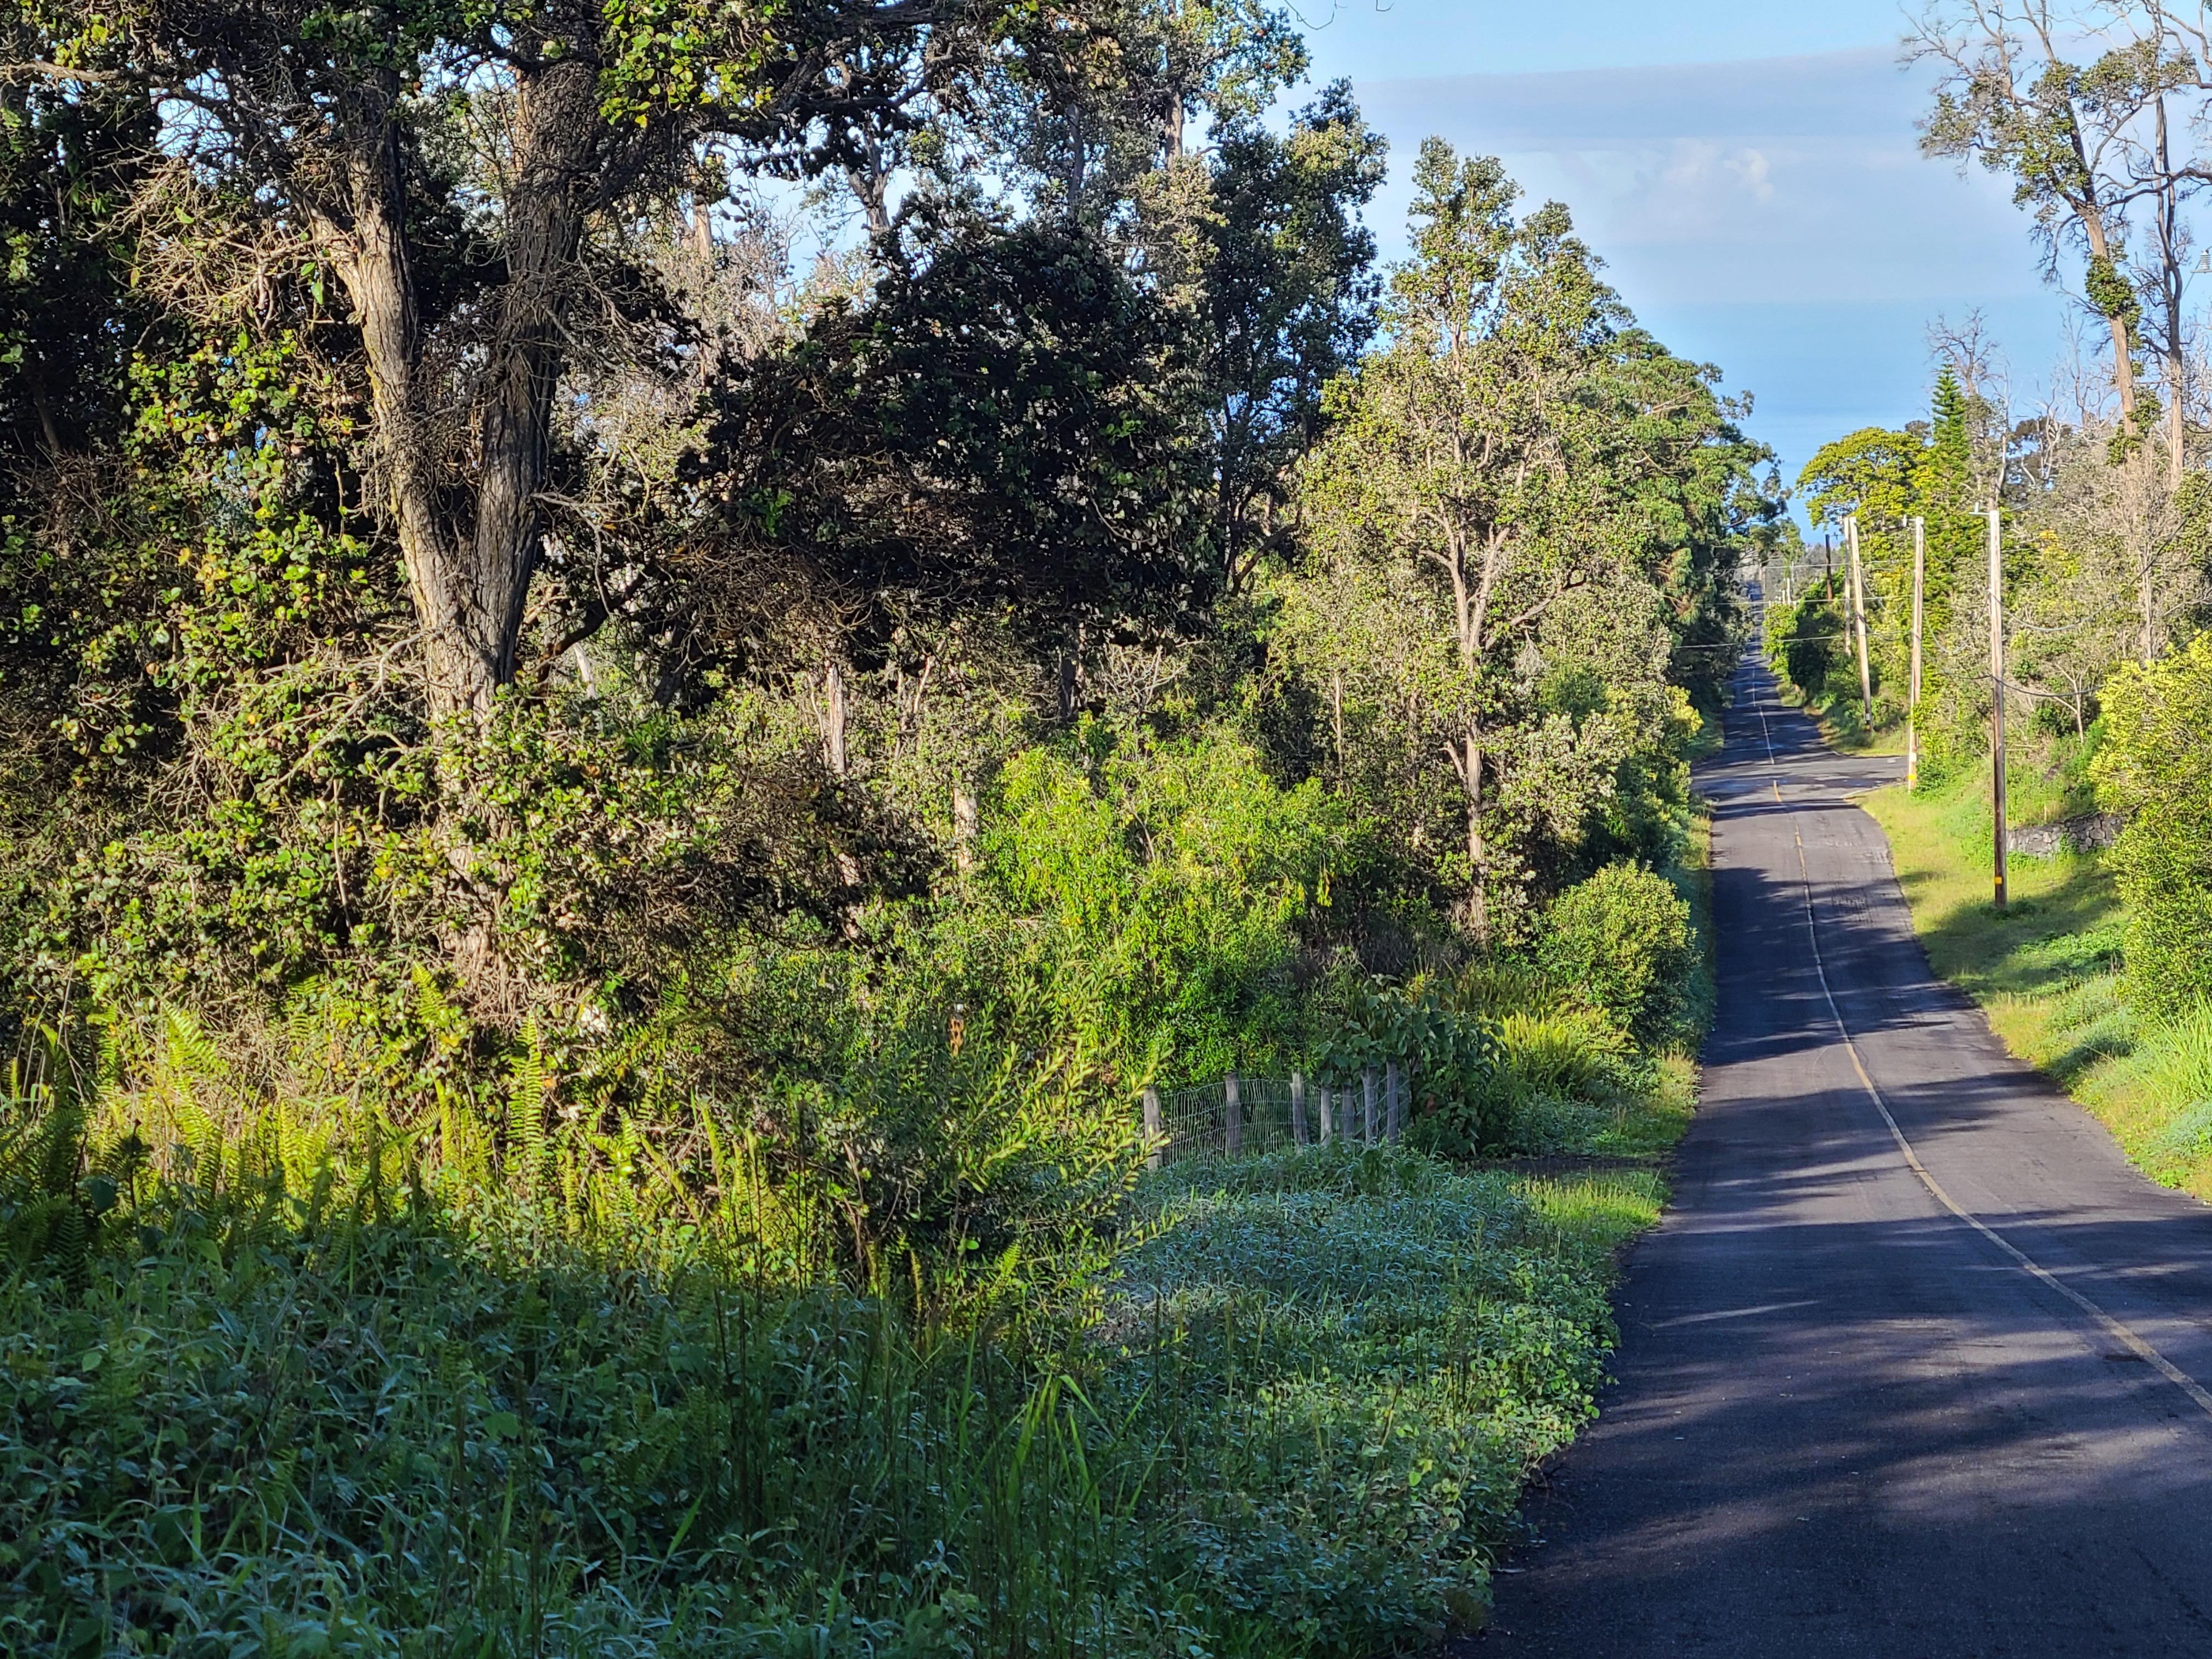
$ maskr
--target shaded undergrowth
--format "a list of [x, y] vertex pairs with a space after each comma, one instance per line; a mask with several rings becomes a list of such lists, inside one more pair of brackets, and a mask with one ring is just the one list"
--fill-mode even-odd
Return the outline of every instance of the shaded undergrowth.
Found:
[[[1090, 1249], [878, 1261], [866, 1279], [792, 1279], [789, 1260], [671, 1213], [629, 1228], [562, 1226], [546, 1207], [419, 1167], [401, 1143], [365, 1158], [281, 1153], [278, 1136], [243, 1134], [200, 1152], [82, 1141], [68, 1102], [9, 1118], [3, 1220], [15, 1259], [0, 1290], [0, 1639], [9, 1653], [517, 1655], [1366, 1654], [1413, 1648], [1483, 1616], [1491, 1553], [1507, 1539], [1524, 1473], [1587, 1418], [1613, 1331], [1604, 1298], [1614, 1245], [1656, 1216], [1662, 1189], [1649, 1171], [1533, 1181], [1371, 1147], [1182, 1164], [1139, 1182]], [[1622, 1133], [1656, 1133], [1615, 1099]]]

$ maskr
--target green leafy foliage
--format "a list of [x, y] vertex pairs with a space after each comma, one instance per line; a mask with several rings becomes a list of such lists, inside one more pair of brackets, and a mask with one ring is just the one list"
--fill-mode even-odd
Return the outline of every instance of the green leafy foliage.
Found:
[[1054, 1029], [1071, 1033], [1131, 1087], [1171, 1069], [1176, 1077], [1279, 1068], [1302, 1045], [1301, 1013], [1292, 969], [1298, 949], [1294, 928], [1328, 905], [1332, 883], [1360, 857], [1343, 813], [1315, 781], [1285, 792], [1273, 781], [1249, 745], [1223, 732], [1165, 744], [1132, 744], [1092, 726], [1066, 751], [1039, 750], [1017, 758], [1000, 776], [1002, 808], [987, 844], [993, 873], [1016, 913], [1036, 919], [1015, 971], [1033, 982]]
[[2094, 764], [2100, 795], [2112, 806], [2133, 814], [2113, 854], [2127, 918], [2125, 981], [2130, 998], [2148, 1011], [2169, 1016], [2191, 1013], [2212, 1000], [2212, 961], [2204, 946], [2212, 932], [2212, 750], [2206, 740], [2212, 720], [2212, 635], [2199, 635], [2187, 648], [2149, 667], [2129, 665], [2105, 688], [2105, 747]]
[[118, 1228], [40, 1255], [0, 1283], [0, 1638], [18, 1652], [133, 1640], [173, 1647], [252, 1631], [261, 1642], [376, 1653], [751, 1654], [805, 1640], [827, 1654], [1368, 1652], [1480, 1618], [1490, 1554], [1505, 1539], [1522, 1474], [1588, 1417], [1612, 1328], [1602, 1292], [1614, 1244], [1656, 1214], [1650, 1176], [1564, 1184], [1451, 1176], [1426, 1158], [1372, 1149], [1179, 1168], [1139, 1190], [1127, 1248], [1103, 1279], [1042, 1278], [1009, 1255], [971, 1281], [903, 1264], [870, 1290], [793, 1290], [757, 1248], [726, 1259], [672, 1234], [648, 1269], [605, 1226], [591, 1250], [550, 1239], [512, 1199], [433, 1184], [395, 1160], [379, 1173], [218, 1156], [174, 1178], [117, 1187]]
[[1470, 1157], [1498, 1140], [1498, 1043], [1493, 1030], [1482, 1017], [1449, 1006], [1437, 987], [1429, 984], [1416, 990], [1373, 982], [1352, 987], [1337, 1030], [1314, 1063], [1321, 1079], [1342, 1088], [1370, 1070], [1380, 1074], [1392, 1062], [1401, 1066], [1413, 1115], [1407, 1130], [1412, 1145], [1443, 1156]]
[[1655, 1044], [1679, 1030], [1689, 1008], [1689, 989], [1697, 957], [1690, 908], [1667, 878], [1644, 867], [1611, 864], [1569, 890], [1547, 908], [1537, 948], [1539, 959], [1555, 984], [1642, 1042]]
[[708, 408], [706, 443], [685, 462], [685, 476], [712, 483], [727, 508], [702, 527], [688, 565], [790, 561], [855, 613], [844, 625], [856, 648], [869, 653], [902, 617], [998, 605], [1039, 646], [1064, 648], [1080, 625], [1189, 624], [1219, 581], [1219, 565], [1199, 513], [1204, 445], [1177, 319], [1137, 289], [1097, 242], [1052, 223], [1003, 226], [947, 209], [921, 217], [863, 304], [829, 303], [790, 349], [736, 363]]
[[1599, 1284], [1613, 1246], [1656, 1214], [1656, 1188], [1644, 1175], [1550, 1188], [1496, 1176], [1448, 1176], [1425, 1158], [1343, 1148], [1225, 1164], [1191, 1160], [1147, 1186], [1143, 1199], [1158, 1235], [1124, 1258], [1127, 1329], [1140, 1336], [1146, 1320], [1179, 1332], [1170, 1390], [1224, 1382], [1235, 1403], [1218, 1418], [1206, 1462], [1229, 1473], [1218, 1498], [1200, 1500], [1193, 1518], [1217, 1544], [1207, 1595], [1318, 1653], [1356, 1653], [1419, 1640], [1453, 1621], [1480, 1622], [1492, 1551], [1506, 1534], [1524, 1472], [1589, 1415], [1612, 1328]]

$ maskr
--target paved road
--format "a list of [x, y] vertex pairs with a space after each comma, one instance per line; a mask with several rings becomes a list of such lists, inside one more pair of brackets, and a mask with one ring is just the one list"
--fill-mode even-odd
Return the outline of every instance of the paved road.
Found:
[[2006, 1054], [1972, 1007], [1932, 977], [1912, 934], [1881, 831], [1845, 796], [1897, 775], [1897, 762], [1835, 757], [1754, 667], [1741, 679], [1723, 753], [1702, 775], [1713, 799], [1721, 1015], [1707, 1051], [1703, 1107], [1678, 1155], [1675, 1209], [1634, 1252], [1617, 1304], [1624, 1338], [1601, 1416], [1528, 1509], [1540, 1537], [1500, 1575], [1492, 1629], [1465, 1650], [1481, 1658], [1709, 1654], [1741, 1656], [2212, 1655], [2212, 1212], [2134, 1173], [2096, 1123]]

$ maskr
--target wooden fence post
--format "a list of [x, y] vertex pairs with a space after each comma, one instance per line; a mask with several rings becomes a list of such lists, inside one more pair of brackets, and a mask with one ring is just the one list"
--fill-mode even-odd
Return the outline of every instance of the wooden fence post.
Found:
[[1376, 1068], [1370, 1064], [1363, 1068], [1362, 1079], [1364, 1139], [1371, 1146], [1377, 1141], [1378, 1121]]
[[1243, 1127], [1238, 1078], [1233, 1072], [1224, 1076], [1224, 1147], [1227, 1156], [1235, 1157], [1241, 1153], [1243, 1141]]
[[1161, 1104], [1157, 1087], [1146, 1086], [1143, 1091], [1144, 1127], [1148, 1144], [1147, 1165], [1156, 1170], [1163, 1167], [1164, 1149], [1162, 1136]]
[[1318, 1091], [1318, 1144], [1326, 1146], [1333, 1138], [1334, 1129], [1332, 1097], [1330, 1091], [1325, 1084]]
[[1402, 1129], [1403, 1080], [1399, 1062], [1394, 1059], [1388, 1062], [1386, 1073], [1386, 1138], [1394, 1145], [1400, 1141]]
[[1309, 1139], [1304, 1075], [1294, 1071], [1290, 1080], [1290, 1106], [1292, 1137], [1295, 1145], [1301, 1147], [1306, 1145]]

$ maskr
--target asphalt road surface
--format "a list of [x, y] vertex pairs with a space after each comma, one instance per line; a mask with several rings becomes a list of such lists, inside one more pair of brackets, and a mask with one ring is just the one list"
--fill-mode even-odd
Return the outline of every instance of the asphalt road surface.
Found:
[[1491, 1631], [1464, 1648], [1470, 1659], [1693, 1654], [1908, 1659], [1922, 1656], [2212, 1655], [2212, 1210], [2135, 1173], [2097, 1123], [2005, 1054], [1972, 1006], [1934, 978], [1914, 938], [1881, 831], [1846, 796], [1899, 775], [1899, 762], [1835, 757], [1755, 666], [1741, 678], [1723, 754], [1700, 775], [1717, 806], [1713, 851], [1721, 1007], [1706, 1052], [1702, 1108], [1678, 1153], [1674, 1209], [1633, 1252], [1616, 1302], [1623, 1338], [1600, 1417], [1528, 1504], [1535, 1542], [1504, 1564]]

